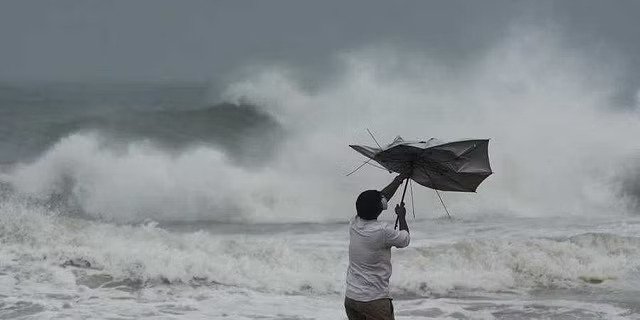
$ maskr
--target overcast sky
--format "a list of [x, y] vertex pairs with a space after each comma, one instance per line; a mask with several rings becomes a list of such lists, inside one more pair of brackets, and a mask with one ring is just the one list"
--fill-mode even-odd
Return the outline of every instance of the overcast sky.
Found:
[[629, 82], [637, 82], [640, 60], [640, 1], [628, 0], [606, 1], [577, 0], [573, 1], [388, 1], [267, 1], [123, 0], [119, 1], [101, 0], [89, 1], [71, 0], [43, 1], [21, 0], [3, 0], [0, 4], [0, 81], [147, 80], [208, 80], [215, 81], [242, 65], [267, 62], [288, 64], [313, 72], [324, 69], [338, 53], [368, 45], [387, 44], [419, 50], [451, 59], [463, 59], [501, 39], [508, 26], [521, 19], [529, 19], [541, 24], [552, 23], [559, 25], [566, 39], [576, 43], [601, 43], [615, 50], [630, 67]]

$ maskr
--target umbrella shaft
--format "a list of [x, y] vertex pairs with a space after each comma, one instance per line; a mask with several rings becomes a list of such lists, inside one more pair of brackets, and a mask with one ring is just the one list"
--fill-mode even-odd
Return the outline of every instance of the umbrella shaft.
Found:
[[406, 196], [407, 187], [409, 182], [409, 178], [407, 178], [405, 184], [402, 197], [401, 199], [401, 203], [404, 202], [405, 194]]

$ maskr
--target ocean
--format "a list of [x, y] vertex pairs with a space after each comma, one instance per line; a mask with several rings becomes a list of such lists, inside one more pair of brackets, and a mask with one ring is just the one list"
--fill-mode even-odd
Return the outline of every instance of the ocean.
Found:
[[[406, 138], [455, 137], [491, 138], [490, 153], [494, 172], [475, 194], [442, 193], [454, 218], [448, 219], [433, 192], [415, 185], [407, 201], [411, 242], [407, 249], [392, 250], [391, 288], [397, 319], [640, 319], [640, 218], [637, 214], [637, 111], [603, 109], [608, 94], [582, 81], [581, 69], [574, 66], [558, 67], [545, 76], [530, 77], [537, 64], [523, 66], [496, 58], [481, 65], [492, 66], [500, 60], [502, 78], [490, 80], [485, 72], [464, 79], [431, 73], [438, 81], [411, 77], [395, 78], [361, 61], [348, 66], [346, 76], [314, 89], [303, 89], [285, 74], [269, 71], [253, 79], [234, 82], [219, 95], [201, 83], [4, 83], [0, 90], [0, 319], [346, 319], [343, 307], [348, 241], [348, 221], [355, 213], [354, 201], [361, 190], [383, 188], [394, 176], [369, 166], [348, 177], [344, 175], [363, 161], [347, 144], [373, 144], [365, 129], [370, 128], [380, 141], [390, 141], [398, 133]], [[393, 224], [393, 214], [385, 211], [380, 220]]]
[[[14, 200], [5, 200], [0, 206], [2, 239], [0, 279], [1, 317], [6, 319], [345, 319], [342, 307], [348, 243], [347, 223], [255, 224], [251, 225], [213, 222], [160, 224], [155, 222], [123, 225], [67, 216]], [[450, 220], [443, 218], [410, 221], [412, 244], [407, 250], [392, 250], [394, 272], [390, 282], [398, 319], [637, 319], [640, 311], [638, 266], [640, 262], [640, 219], [596, 219], [577, 222], [573, 219], [504, 219]]]

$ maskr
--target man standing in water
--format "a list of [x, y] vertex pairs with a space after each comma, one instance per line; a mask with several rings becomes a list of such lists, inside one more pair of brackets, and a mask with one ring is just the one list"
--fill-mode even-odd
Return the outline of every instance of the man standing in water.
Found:
[[407, 176], [399, 175], [387, 186], [382, 191], [370, 190], [362, 192], [358, 197], [356, 203], [357, 215], [350, 221], [349, 265], [346, 280], [347, 285], [345, 297], [345, 307], [348, 318], [361, 320], [394, 319], [392, 302], [389, 293], [389, 280], [392, 271], [391, 260], [391, 247], [403, 248], [409, 245], [410, 239], [409, 231], [406, 219], [406, 210], [403, 203], [396, 205], [395, 211], [398, 217], [400, 230], [395, 230], [386, 224], [376, 220], [381, 212], [387, 209], [387, 203]]

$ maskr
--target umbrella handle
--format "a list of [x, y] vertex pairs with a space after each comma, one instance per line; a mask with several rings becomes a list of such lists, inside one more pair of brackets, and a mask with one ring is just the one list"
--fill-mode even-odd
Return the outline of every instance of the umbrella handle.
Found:
[[[406, 180], [402, 196], [401, 200], [401, 204], [402, 202], [403, 204], [406, 193], [408, 184], [409, 184], [409, 179], [411, 178], [406, 178]], [[395, 226], [394, 225], [394, 230], [397, 229], [399, 220], [399, 217], [396, 217]]]

